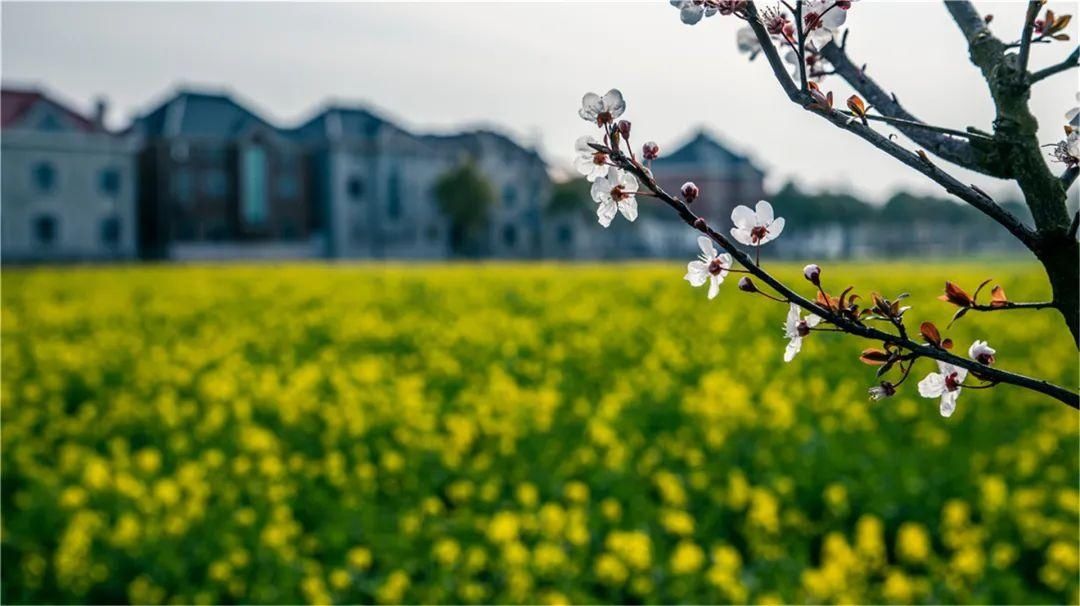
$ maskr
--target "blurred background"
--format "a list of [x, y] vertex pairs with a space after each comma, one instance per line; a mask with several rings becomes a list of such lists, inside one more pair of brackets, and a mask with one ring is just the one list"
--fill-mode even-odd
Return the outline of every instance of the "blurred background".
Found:
[[[586, 188], [570, 166], [573, 141], [591, 129], [575, 115], [583, 92], [619, 87], [627, 96], [636, 144], [655, 139], [663, 150], [654, 170], [671, 190], [690, 179], [703, 188], [700, 213], [725, 219], [734, 205], [768, 197], [787, 215], [790, 232], [775, 248], [779, 256], [827, 258], [1020, 253], [1004, 230], [951, 200], [934, 184], [786, 104], [762, 61], [748, 62], [734, 44], [735, 18], [687, 28], [652, 3], [200, 4], [10, 3], [3, 10], [3, 260], [322, 258], [448, 258], [459, 257], [589, 259], [685, 256], [694, 238], [672, 215], [647, 204], [641, 220], [601, 237]], [[867, 3], [851, 16], [850, 54], [924, 120], [945, 126], [989, 128], [993, 106], [945, 9], [936, 3]], [[1066, 74], [1039, 84], [1032, 101], [1049, 145], [1060, 139], [1065, 112], [1075, 104], [1076, 79]], [[1011, 185], [962, 171], [958, 178], [975, 183], [1025, 219], [1029, 216]], [[633, 42], [633, 61], [607, 60], [596, 30], [613, 26]], [[1023, 19], [1023, 6], [1005, 2], [982, 6], [1005, 32]], [[1060, 61], [1071, 50], [1066, 42], [1037, 46], [1036, 66]], [[843, 99], [850, 93], [835, 77], [826, 82]], [[535, 23], [525, 32], [508, 24]]]
[[[1080, 599], [1080, 426], [1074, 410], [1009, 386], [965, 391], [949, 420], [913, 386], [935, 366], [922, 360], [894, 399], [869, 401], [875, 370], [857, 362], [865, 341], [814, 332], [792, 364], [783, 363], [785, 307], [724, 286], [714, 302], [681, 279], [697, 251], [693, 231], [642, 197], [640, 219], [599, 228], [587, 184], [572, 168], [574, 141], [596, 129], [576, 115], [583, 93], [622, 89], [635, 145], [660, 143], [653, 171], [670, 190], [691, 179], [703, 190], [695, 210], [725, 226], [733, 206], [768, 199], [787, 221], [784, 235], [764, 248], [762, 261], [790, 284], [802, 284], [802, 263], [820, 262], [828, 290], [911, 294], [911, 321], [948, 325], [954, 309], [935, 299], [948, 278], [969, 291], [988, 278], [1019, 302], [1051, 297], [1042, 269], [1005, 231], [910, 169], [787, 102], [761, 57], [751, 62], [735, 48], [736, 18], [715, 17], [689, 28], [667, 2], [398, 3], [4, 2], [0, 5], [0, 262], [0, 417], [0, 601], [7, 603], [1077, 603]], [[942, 127], [991, 129], [993, 106], [942, 3], [862, 1], [849, 12], [848, 53], [919, 118]], [[961, 349], [987, 338], [1003, 367], [1077, 388], [1076, 346], [1054, 310], [968, 314], [947, 331]], [[1040, 82], [1031, 95], [1045, 145], [1058, 142], [1078, 89], [1075, 71]], [[1012, 184], [956, 169], [957, 179], [977, 185], [1028, 223], [1031, 217]], [[1025, 2], [978, 2], [1000, 38], [1018, 38]], [[1068, 41], [1035, 46], [1032, 68], [1059, 63], [1076, 46], [1075, 22]], [[842, 100], [853, 92], [830, 76], [821, 84]], [[1076, 4], [1051, 2], [1045, 8], [1067, 15]]]

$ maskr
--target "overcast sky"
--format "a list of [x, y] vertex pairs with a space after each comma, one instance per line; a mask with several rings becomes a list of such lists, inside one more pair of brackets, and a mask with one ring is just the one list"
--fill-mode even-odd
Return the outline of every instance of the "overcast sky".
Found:
[[[717, 16], [693, 27], [685, 26], [665, 0], [639, 2], [453, 3], [17, 3], [2, 3], [2, 75], [5, 85], [36, 85], [87, 111], [96, 95], [111, 100], [111, 124], [120, 126], [183, 86], [230, 91], [278, 124], [292, 126], [329, 99], [366, 104], [414, 130], [446, 131], [470, 125], [493, 125], [525, 144], [535, 144], [552, 164], [568, 165], [574, 140], [591, 128], [576, 115], [582, 93], [617, 87], [624, 91], [637, 142], [653, 139], [669, 150], [699, 126], [706, 126], [768, 170], [773, 188], [790, 177], [811, 188], [845, 188], [880, 200], [899, 187], [928, 193], [941, 191], [918, 174], [786, 101], [762, 58], [751, 63], [737, 53], [733, 36], [741, 21]], [[989, 128], [994, 109], [978, 72], [968, 61], [965, 44], [941, 2], [878, 2], [864, 0], [849, 13], [849, 53], [921, 119], [944, 126]], [[1077, 73], [1073, 71], [1037, 84], [1032, 103], [1046, 144], [1060, 139], [1063, 114], [1076, 103]], [[1023, 19], [1024, 2], [978, 2], [979, 9], [995, 16], [992, 26], [1001, 38], [1016, 39]], [[1030, 63], [1037, 68], [1062, 60], [1076, 43], [1037, 45]], [[957, 171], [958, 177], [1001, 195], [1003, 182]], [[842, 100], [851, 92], [837, 79], [825, 83]], [[1074, 12], [1076, 3], [1050, 3], [1059, 12]]]

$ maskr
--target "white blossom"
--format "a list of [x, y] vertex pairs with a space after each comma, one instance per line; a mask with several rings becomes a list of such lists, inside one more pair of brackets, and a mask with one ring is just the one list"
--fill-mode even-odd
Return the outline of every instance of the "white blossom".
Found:
[[670, 4], [680, 10], [680, 18], [682, 22], [689, 25], [693, 25], [699, 22], [704, 17], [710, 17], [717, 13], [717, 8], [712, 5], [708, 5], [702, 0], [670, 0]]
[[972, 344], [967, 352], [970, 358], [983, 364], [988, 365], [993, 364], [996, 350], [990, 347], [986, 341], [976, 340]]
[[598, 222], [605, 228], [609, 226], [616, 214], [621, 213], [627, 220], [632, 222], [637, 218], [638, 212], [635, 194], [638, 187], [638, 182], [634, 175], [616, 168], [612, 167], [606, 176], [597, 178], [593, 183], [591, 190], [591, 195], [594, 201], [599, 205], [597, 210]]
[[801, 308], [795, 303], [791, 303], [788, 315], [785, 324], [785, 337], [789, 339], [789, 343], [786, 347], [784, 357], [784, 362], [790, 362], [801, 349], [803, 338], [809, 335], [811, 329], [820, 324], [821, 318], [813, 314], [808, 315], [805, 319], [801, 318]]
[[762, 200], [756, 204], [755, 211], [744, 205], [737, 206], [733, 211], [731, 216], [732, 222], [736, 225], [731, 230], [732, 236], [740, 243], [752, 246], [759, 246], [778, 237], [784, 228], [785, 222], [783, 218], [774, 218], [773, 208], [769, 202]]
[[621, 92], [617, 89], [610, 89], [603, 97], [591, 92], [584, 95], [582, 101], [582, 106], [579, 112], [579, 116], [587, 121], [595, 123], [599, 126], [611, 123], [625, 112], [626, 105]]
[[598, 178], [607, 176], [610, 167], [607, 155], [594, 149], [590, 144], [600, 144], [594, 137], [586, 135], [579, 138], [575, 144], [576, 156], [573, 164], [577, 170], [586, 177], [587, 181], [593, 182]]
[[940, 397], [940, 412], [943, 417], [950, 417], [955, 410], [957, 399], [962, 389], [961, 385], [967, 374], [967, 370], [942, 361], [936, 361], [940, 372], [928, 374], [923, 380], [918, 383], [918, 389], [921, 396], [928, 398]]
[[700, 287], [709, 281], [708, 299], [713, 299], [718, 294], [720, 285], [724, 280], [732, 264], [732, 257], [726, 253], [719, 254], [712, 241], [707, 236], [698, 236], [698, 244], [702, 253], [697, 260], [689, 262], [687, 266], [687, 272], [684, 277], [693, 287]]
[[[1080, 115], [1080, 106], [1071, 108], [1065, 115], [1066, 123], [1072, 123], [1077, 120]], [[1080, 102], [1080, 93], [1077, 93], [1076, 98], [1077, 101]], [[1075, 127], [1079, 125], [1074, 124]]]
[[809, 44], [818, 51], [831, 41], [838, 30], [846, 22], [847, 10], [833, 0], [807, 0], [804, 5], [803, 14], [804, 27], [808, 30], [806, 34]]
[[738, 51], [744, 53], [750, 54], [752, 57], [762, 50], [756, 34], [750, 26], [745, 26], [736, 31], [736, 39]]

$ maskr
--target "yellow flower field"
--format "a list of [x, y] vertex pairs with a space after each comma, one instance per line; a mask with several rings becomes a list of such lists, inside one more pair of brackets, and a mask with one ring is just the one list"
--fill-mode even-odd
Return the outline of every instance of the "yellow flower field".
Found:
[[[732, 279], [713, 302], [683, 281], [681, 265], [309, 266], [5, 269], [2, 280], [2, 602], [189, 603], [234, 602], [636, 603], [1077, 602], [1080, 434], [1077, 413], [1056, 402], [1013, 387], [964, 391], [953, 418], [941, 418], [936, 401], [919, 398], [914, 383], [934, 367], [924, 360], [896, 398], [869, 402], [874, 370], [856, 360], [868, 343], [838, 334], [812, 334], [793, 363], [782, 362], [784, 306], [737, 291]], [[1048, 297], [1042, 276], [1031, 264], [826, 266], [823, 280], [835, 290], [912, 292], [910, 319], [946, 325], [953, 308], [935, 299], [947, 277], [969, 288], [992, 276], [1017, 301]], [[964, 352], [973, 338], [988, 338], [1002, 367], [1077, 385], [1078, 355], [1056, 311], [970, 314], [948, 333]], [[812, 293], [794, 265], [779, 272]]]

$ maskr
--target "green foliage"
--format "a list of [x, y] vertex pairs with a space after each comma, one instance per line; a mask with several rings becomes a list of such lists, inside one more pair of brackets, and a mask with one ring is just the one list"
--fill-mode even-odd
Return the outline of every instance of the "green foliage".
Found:
[[546, 212], [551, 215], [567, 214], [593, 211], [593, 205], [590, 194], [590, 183], [583, 178], [578, 178], [553, 184], [552, 192]]
[[485, 237], [491, 211], [496, 201], [496, 195], [491, 184], [470, 160], [440, 176], [433, 188], [440, 212], [451, 221], [451, 245], [455, 252], [464, 253], [480, 253], [485, 243]]

